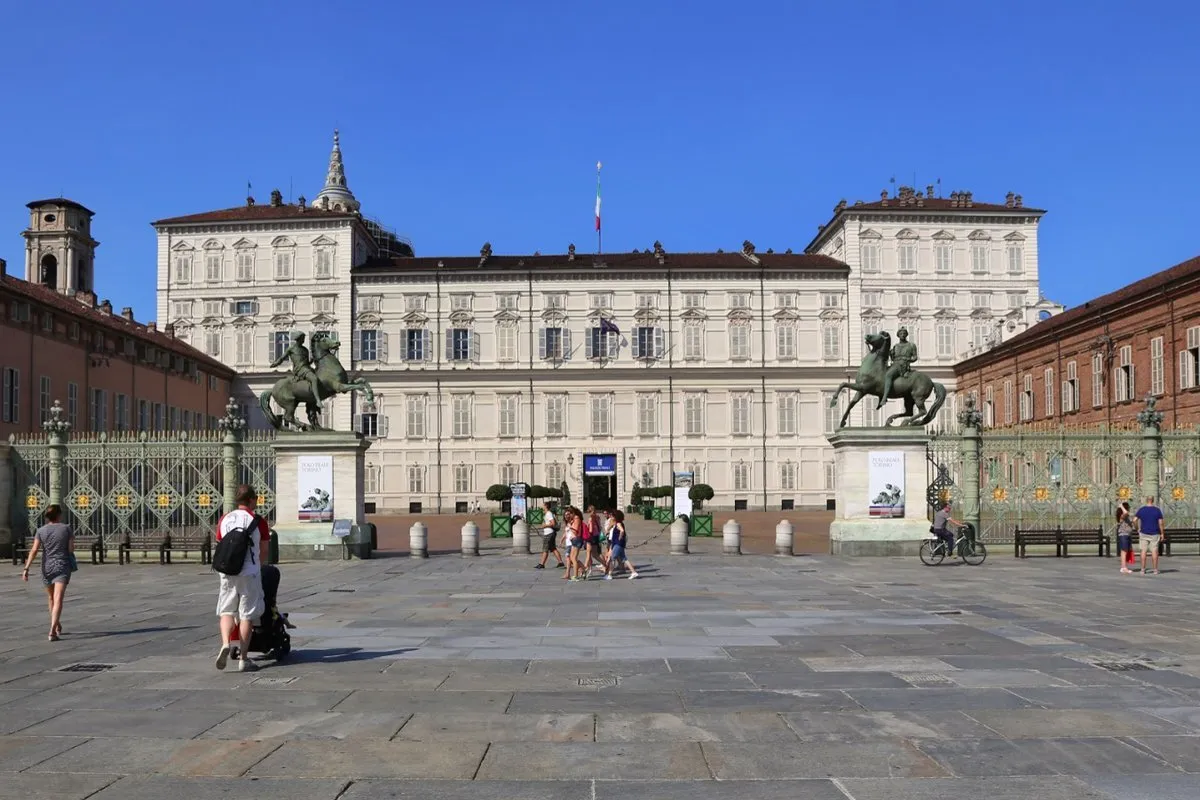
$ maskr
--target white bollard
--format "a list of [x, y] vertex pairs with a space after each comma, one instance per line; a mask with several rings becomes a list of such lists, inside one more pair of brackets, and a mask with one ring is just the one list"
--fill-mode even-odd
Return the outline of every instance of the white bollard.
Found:
[[530, 554], [530, 537], [528, 525], [524, 519], [518, 519], [512, 526], [512, 555], [524, 555]]
[[740, 524], [732, 519], [723, 524], [723, 552], [727, 555], [741, 555], [740, 545], [741, 543], [741, 531]]
[[688, 544], [689, 530], [688, 522], [681, 518], [677, 518], [670, 524], [670, 553], [673, 555], [684, 555], [689, 554]]
[[418, 521], [411, 526], [409, 535], [410, 543], [410, 557], [416, 559], [428, 558], [428, 545], [427, 528], [424, 523]]
[[463, 557], [475, 556], [479, 556], [479, 526], [473, 521], [468, 521], [463, 526], [461, 530], [461, 552]]
[[776, 525], [775, 546], [775, 554], [778, 556], [794, 556], [794, 530], [792, 524], [787, 520], [783, 520]]

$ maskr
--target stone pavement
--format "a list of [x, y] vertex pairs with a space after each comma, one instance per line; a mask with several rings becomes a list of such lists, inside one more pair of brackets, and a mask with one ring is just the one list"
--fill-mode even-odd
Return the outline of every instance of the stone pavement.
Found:
[[1200, 798], [1200, 607], [1193, 558], [1175, 557], [1161, 577], [1119, 576], [1115, 559], [1014, 559], [999, 551], [982, 567], [923, 567], [915, 560], [648, 555], [640, 581], [566, 583], [557, 569], [532, 570], [532, 559], [488, 549], [483, 556], [285, 565], [281, 602], [299, 625], [291, 660], [252, 675], [213, 669], [215, 576], [196, 565], [83, 566], [70, 590], [63, 641], [46, 643], [43, 590], [5, 566], [0, 591], [6, 618], [0, 645], [0, 799], [203, 800], [236, 796], [312, 800], [396, 798], [564, 800], [848, 800], [1123, 800]]

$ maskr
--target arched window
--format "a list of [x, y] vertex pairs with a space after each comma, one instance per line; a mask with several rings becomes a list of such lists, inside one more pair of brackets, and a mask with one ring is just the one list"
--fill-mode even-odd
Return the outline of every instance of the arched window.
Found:
[[45, 286], [53, 289], [57, 288], [57, 275], [58, 265], [56, 257], [52, 254], [47, 254], [41, 259], [40, 266], [40, 283]]

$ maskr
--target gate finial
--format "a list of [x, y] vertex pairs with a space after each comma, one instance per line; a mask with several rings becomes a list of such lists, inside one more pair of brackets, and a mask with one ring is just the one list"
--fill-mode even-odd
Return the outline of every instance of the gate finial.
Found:
[[1145, 407], [1137, 416], [1139, 423], [1145, 428], [1161, 429], [1164, 417], [1163, 412], [1156, 410], [1157, 398], [1151, 394], [1147, 394], [1144, 399]]

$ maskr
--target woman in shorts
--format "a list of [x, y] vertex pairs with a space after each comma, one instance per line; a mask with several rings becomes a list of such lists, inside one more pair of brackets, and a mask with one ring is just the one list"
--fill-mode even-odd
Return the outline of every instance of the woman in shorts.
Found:
[[579, 554], [583, 545], [582, 530], [582, 515], [580, 511], [571, 505], [565, 509], [563, 513], [564, 524], [563, 528], [564, 542], [567, 549], [567, 568], [563, 579], [573, 581], [581, 579], [581, 569], [579, 561]]
[[1118, 554], [1120, 566], [1120, 572], [1124, 574], [1131, 574], [1132, 570], [1128, 566], [1133, 563], [1132, 536], [1134, 532], [1134, 519], [1130, 512], [1130, 504], [1127, 502], [1117, 504], [1116, 513]]
[[66, 589], [74, 566], [74, 537], [71, 528], [60, 521], [62, 509], [56, 504], [47, 507], [45, 514], [46, 524], [37, 530], [22, 573], [22, 580], [28, 581], [30, 567], [37, 554], [41, 551], [41, 563], [42, 581], [47, 593], [50, 622], [49, 641], [57, 641], [62, 633], [61, 618]]
[[612, 580], [612, 573], [618, 567], [624, 565], [630, 573], [628, 578], [632, 580], [639, 577], [635, 567], [626, 557], [627, 535], [624, 520], [624, 513], [618, 509], [611, 512], [614, 522], [610, 532], [611, 549], [606, 569], [605, 580]]

